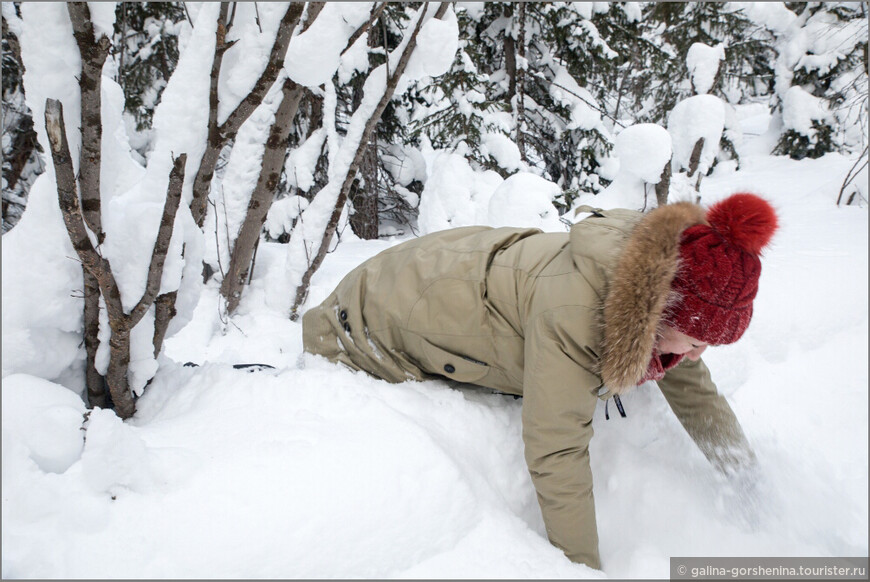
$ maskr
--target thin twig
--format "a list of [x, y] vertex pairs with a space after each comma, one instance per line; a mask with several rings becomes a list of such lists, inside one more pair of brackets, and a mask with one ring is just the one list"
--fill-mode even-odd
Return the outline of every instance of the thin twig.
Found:
[[[866, 157], [868, 152], [868, 145], [864, 149], [848, 172], [840, 190], [836, 205], [839, 206], [841, 201], [842, 196], [846, 188], [868, 164], [868, 158]], [[852, 173], [855, 169], [860, 161], [864, 161], [861, 167], [853, 175]]]

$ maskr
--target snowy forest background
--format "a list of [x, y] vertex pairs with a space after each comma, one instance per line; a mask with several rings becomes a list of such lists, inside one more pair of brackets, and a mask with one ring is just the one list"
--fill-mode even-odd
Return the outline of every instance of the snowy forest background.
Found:
[[[779, 502], [780, 516], [748, 532], [728, 524], [727, 494], [707, 501], [702, 492], [714, 482], [698, 464], [687, 481], [681, 469], [633, 458], [609, 426], [596, 430], [599, 456], [612, 460], [596, 471], [596, 500], [616, 520], [636, 520], [619, 472], [635, 473], [674, 505], [718, 515], [683, 537], [656, 529], [675, 517], [645, 512], [631, 535], [601, 524], [604, 576], [667, 576], [667, 555], [761, 552], [770, 555], [867, 555], [867, 447], [842, 444], [866, 441], [868, 68], [867, 2], [301, 3], [2, 3], [3, 376], [3, 577], [356, 576], [598, 577], [603, 574], [570, 563], [547, 543], [520, 454], [518, 402], [436, 382], [398, 389], [301, 356], [300, 314], [323, 298], [350, 268], [387, 246], [431, 231], [473, 224], [532, 226], [562, 232], [579, 219], [579, 205], [643, 209], [690, 198], [707, 204], [742, 187], [772, 199], [784, 220], [780, 244], [764, 261], [770, 283], [743, 349], [721, 351], [719, 382], [771, 464], [770, 484], [805, 483]], [[679, 437], [679, 426], [656, 419], [663, 405], [646, 391], [636, 396], [628, 443], [647, 453]], [[812, 420], [814, 444], [798, 428], [817, 410], [809, 389], [795, 397], [793, 387], [834, 367], [832, 393], [854, 403], [843, 422]], [[837, 476], [837, 485], [794, 473], [782, 443], [801, 443], [812, 455], [802, 466]], [[794, 416], [765, 426], [756, 407], [786, 399]], [[832, 488], [854, 503], [847, 513], [819, 499]], [[817, 337], [829, 338], [818, 370], [795, 371], [814, 358]], [[751, 398], [740, 387], [764, 378], [771, 391]], [[99, 539], [107, 555], [96, 563], [80, 550]], [[267, 363], [276, 369], [247, 374], [233, 363]], [[323, 473], [300, 481], [299, 468], [305, 461]], [[495, 443], [512, 439], [518, 449], [494, 454]], [[308, 535], [328, 532], [331, 542], [312, 546]], [[620, 562], [618, 539], [636, 549]], [[237, 544], [239, 530], [257, 543]], [[275, 558], [282, 541], [293, 548]]]

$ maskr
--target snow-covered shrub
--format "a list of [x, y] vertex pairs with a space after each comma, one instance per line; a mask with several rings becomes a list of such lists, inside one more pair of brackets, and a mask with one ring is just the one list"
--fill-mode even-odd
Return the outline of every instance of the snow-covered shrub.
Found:
[[[725, 106], [721, 99], [712, 95], [696, 95], [679, 102], [669, 114], [667, 128], [673, 142], [673, 171], [689, 170], [692, 175], [696, 170], [705, 175], [712, 166], [719, 151], [719, 145], [725, 126]], [[700, 139], [704, 140], [695, 168], [691, 168], [692, 162], [691, 157]]]
[[610, 185], [600, 193], [594, 196], [582, 195], [575, 205], [586, 204], [605, 209], [614, 208], [630, 208], [639, 210], [651, 207], [655, 201], [655, 196], [650, 194], [648, 186], [659, 183], [664, 169], [670, 163], [672, 155], [672, 140], [667, 130], [656, 124], [637, 124], [624, 129], [616, 136], [613, 153], [619, 161], [619, 169]]

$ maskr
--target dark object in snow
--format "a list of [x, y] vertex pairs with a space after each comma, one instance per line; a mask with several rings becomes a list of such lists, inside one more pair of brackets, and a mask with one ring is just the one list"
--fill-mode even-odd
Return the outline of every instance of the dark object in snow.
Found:
[[[275, 367], [270, 365], [265, 364], [251, 363], [247, 363], [243, 364], [234, 364], [231, 366], [235, 369], [244, 369], [249, 372], [255, 372], [262, 371], [268, 369], [275, 369]], [[200, 365], [193, 362], [187, 362], [182, 366], [187, 367], [197, 367]]]

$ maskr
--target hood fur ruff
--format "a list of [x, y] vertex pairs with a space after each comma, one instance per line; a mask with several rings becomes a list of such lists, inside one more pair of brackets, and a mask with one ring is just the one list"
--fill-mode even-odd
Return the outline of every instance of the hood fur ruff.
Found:
[[647, 370], [654, 348], [658, 326], [668, 302], [674, 300], [671, 284], [678, 270], [681, 234], [686, 228], [698, 224], [707, 224], [705, 209], [696, 204], [682, 202], [667, 205], [653, 210], [640, 220], [625, 245], [613, 274], [604, 304], [604, 334], [600, 373], [605, 386], [614, 394], [620, 394], [637, 385]]

